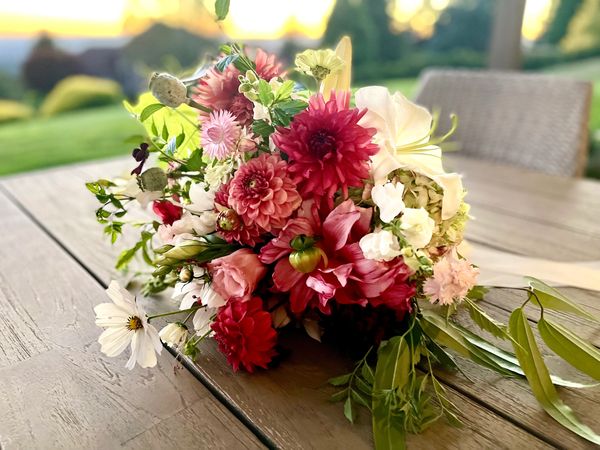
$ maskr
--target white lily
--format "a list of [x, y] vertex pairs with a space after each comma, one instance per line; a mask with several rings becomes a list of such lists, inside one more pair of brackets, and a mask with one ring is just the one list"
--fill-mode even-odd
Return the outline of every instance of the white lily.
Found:
[[129, 370], [133, 369], [136, 363], [144, 368], [153, 367], [157, 364], [156, 353], [161, 354], [162, 347], [157, 330], [148, 323], [146, 314], [141, 307], [137, 304], [134, 296], [115, 281], [111, 282], [106, 292], [114, 303], [104, 303], [97, 305], [94, 309], [96, 316], [96, 325], [107, 329], [97, 338], [101, 346], [101, 350], [106, 356], [113, 357], [120, 355], [130, 344], [131, 350], [131, 355], [126, 365]]
[[446, 173], [442, 164], [441, 149], [436, 145], [429, 145], [432, 121], [432, 116], [428, 110], [410, 101], [397, 91], [393, 96], [386, 87], [370, 86], [358, 90], [355, 96], [357, 108], [368, 110], [359, 123], [363, 126], [376, 128], [377, 132], [374, 139], [380, 148], [379, 152], [371, 158], [371, 172], [376, 185], [386, 183], [388, 174], [397, 169], [406, 169], [420, 173], [434, 180], [444, 191], [444, 197], [442, 203], [442, 220], [449, 219], [457, 213], [462, 200], [463, 190], [461, 176], [455, 173]]

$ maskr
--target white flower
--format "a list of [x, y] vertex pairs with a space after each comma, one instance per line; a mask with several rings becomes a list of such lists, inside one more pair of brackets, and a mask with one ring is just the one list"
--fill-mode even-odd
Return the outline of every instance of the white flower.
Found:
[[394, 184], [390, 182], [372, 187], [371, 196], [374, 202], [378, 207], [380, 211], [380, 219], [385, 223], [389, 223], [403, 211], [405, 207], [403, 200], [404, 185], [398, 182]]
[[193, 271], [194, 279], [188, 282], [178, 282], [175, 286], [172, 298], [181, 302], [180, 307], [181, 310], [189, 309], [199, 300], [201, 304], [212, 308], [216, 308], [225, 305], [225, 300], [211, 288], [210, 284], [205, 283], [202, 277], [206, 271], [202, 268], [194, 265]]
[[135, 177], [132, 177], [125, 180], [121, 179], [115, 181], [117, 185], [111, 191], [112, 193], [125, 195], [136, 199], [141, 206], [145, 209], [150, 202], [160, 199], [163, 195], [162, 191], [142, 191], [139, 186]]
[[161, 329], [159, 333], [161, 340], [165, 343], [174, 347], [181, 347], [187, 341], [188, 335], [188, 330], [186, 326], [179, 322], [174, 323], [170, 323]]
[[400, 227], [404, 236], [410, 245], [415, 249], [424, 248], [431, 240], [435, 226], [435, 222], [424, 208], [406, 208], [401, 218]]
[[131, 355], [126, 365], [131, 371], [137, 362], [143, 368], [152, 367], [157, 364], [156, 353], [161, 353], [162, 349], [158, 333], [154, 327], [148, 323], [146, 315], [142, 308], [137, 304], [134, 296], [122, 287], [115, 281], [111, 282], [106, 292], [114, 303], [104, 303], [97, 305], [94, 309], [96, 316], [96, 325], [107, 329], [100, 336], [98, 340], [101, 346], [101, 351], [109, 357], [114, 357], [122, 353], [129, 344], [131, 348]]
[[361, 238], [359, 245], [365, 257], [365, 258], [378, 261], [390, 261], [397, 257], [401, 254], [401, 249], [397, 237], [391, 232], [387, 230], [381, 230], [366, 235]]
[[[398, 92], [391, 96], [385, 87], [372, 86], [358, 89], [355, 96], [357, 108], [368, 110], [359, 123], [363, 126], [376, 128], [377, 132], [374, 139], [381, 150], [371, 158], [371, 171], [376, 185], [385, 183], [389, 173], [397, 169], [408, 169], [424, 175], [435, 181], [445, 191], [442, 207], [442, 219], [445, 220], [455, 216], [460, 206], [463, 191], [461, 177], [457, 174], [447, 174], [443, 168], [441, 150], [437, 145], [427, 145], [430, 136], [432, 117], [428, 110], [411, 102]], [[419, 144], [419, 149], [410, 148]]]
[[211, 189], [206, 190], [207, 184], [203, 182], [199, 183], [195, 183], [190, 186], [189, 195], [191, 203], [184, 206], [187, 210], [198, 213], [206, 211], [210, 211], [214, 209], [215, 190]]
[[253, 118], [255, 121], [258, 120], [264, 120], [269, 123], [271, 123], [271, 118], [269, 112], [269, 108], [257, 102], [253, 102]]
[[207, 334], [210, 330], [210, 326], [217, 312], [216, 308], [210, 308], [201, 308], [197, 310], [192, 320], [193, 324], [195, 330], [197, 335], [201, 336]]
[[193, 240], [200, 236], [206, 235], [215, 231], [217, 213], [212, 211], [207, 211], [198, 215], [187, 212], [183, 213], [180, 219], [174, 221], [172, 225], [160, 225], [157, 230], [157, 235], [162, 244], [176, 245], [186, 240]]
[[233, 158], [228, 158], [221, 160], [214, 160], [205, 168], [204, 179], [207, 182], [210, 189], [216, 191], [223, 184], [230, 180], [234, 171], [240, 164]]

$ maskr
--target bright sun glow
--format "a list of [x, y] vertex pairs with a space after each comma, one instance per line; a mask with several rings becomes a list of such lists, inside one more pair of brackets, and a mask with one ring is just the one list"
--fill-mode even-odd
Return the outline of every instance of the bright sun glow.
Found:
[[524, 14], [522, 31], [523, 37], [530, 40], [534, 40], [540, 37], [546, 27], [548, 19], [549, 20], [552, 7], [552, 0], [527, 0]]

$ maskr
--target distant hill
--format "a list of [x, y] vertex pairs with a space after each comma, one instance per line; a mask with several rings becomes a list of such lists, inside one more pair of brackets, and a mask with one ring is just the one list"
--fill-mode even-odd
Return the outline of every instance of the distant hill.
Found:
[[123, 55], [130, 61], [136, 63], [142, 63], [153, 69], [163, 69], [166, 57], [175, 58], [182, 67], [195, 67], [206, 53], [215, 54], [218, 48], [217, 42], [209, 38], [194, 34], [182, 29], [174, 28], [161, 23], [156, 23], [140, 34], [132, 38], [122, 49]]

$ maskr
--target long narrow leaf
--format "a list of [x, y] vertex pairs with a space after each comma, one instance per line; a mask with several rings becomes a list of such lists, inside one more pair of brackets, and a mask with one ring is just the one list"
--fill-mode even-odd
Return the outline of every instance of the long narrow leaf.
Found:
[[561, 325], [545, 319], [541, 318], [538, 323], [538, 329], [542, 338], [551, 350], [574, 367], [596, 380], [600, 380], [600, 351]]
[[600, 320], [590, 313], [586, 311], [570, 300], [557, 290], [538, 279], [531, 277], [525, 277], [529, 282], [530, 287], [533, 289], [534, 295], [531, 300], [535, 304], [541, 304], [541, 307], [557, 311], [572, 313], [596, 322], [600, 324]]
[[550, 378], [548, 370], [541, 355], [525, 313], [521, 307], [511, 313], [509, 324], [510, 333], [520, 345], [513, 344], [515, 353], [524, 372], [534, 395], [545, 411], [558, 422], [568, 429], [593, 443], [600, 444], [600, 437], [588, 427], [580, 422], [571, 409], [560, 400]]

